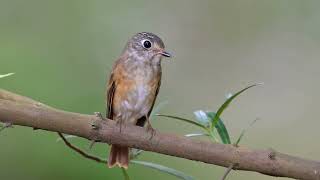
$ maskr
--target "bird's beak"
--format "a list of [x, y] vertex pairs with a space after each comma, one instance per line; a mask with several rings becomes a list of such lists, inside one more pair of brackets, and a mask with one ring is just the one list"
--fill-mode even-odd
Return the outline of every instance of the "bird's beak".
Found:
[[164, 50], [160, 52], [161, 55], [165, 57], [169, 57], [169, 58], [173, 56], [168, 52]]

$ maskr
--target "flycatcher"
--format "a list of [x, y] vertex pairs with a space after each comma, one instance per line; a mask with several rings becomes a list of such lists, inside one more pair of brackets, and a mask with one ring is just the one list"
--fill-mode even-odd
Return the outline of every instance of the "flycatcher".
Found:
[[[162, 57], [172, 57], [169, 53], [165, 51], [165, 47], [163, 42], [156, 34], [145, 32], [135, 34], [129, 41], [128, 41], [120, 57], [114, 64], [107, 87], [106, 99], [107, 111], [107, 118], [114, 120], [120, 125], [120, 132], [121, 130], [121, 126], [127, 124], [132, 124], [143, 127], [146, 123], [148, 129], [154, 131], [150, 123], [149, 117], [154, 105], [161, 83], [161, 61]], [[112, 145], [109, 156], [108, 165], [110, 168], [116, 165], [124, 168], [128, 168], [129, 160], [129, 148], [124, 146]]]

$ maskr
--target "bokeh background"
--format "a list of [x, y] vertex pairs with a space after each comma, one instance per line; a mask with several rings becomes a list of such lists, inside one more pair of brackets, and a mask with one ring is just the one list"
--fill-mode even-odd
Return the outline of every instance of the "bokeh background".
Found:
[[[163, 61], [163, 82], [157, 103], [168, 102], [161, 108], [160, 113], [177, 115], [193, 118], [193, 111], [201, 109], [206, 110], [216, 110], [225, 99], [227, 93], [234, 92], [250, 84], [257, 82], [265, 82], [264, 86], [249, 90], [235, 101], [222, 116], [233, 140], [256, 118], [260, 119], [246, 134], [240, 144], [252, 148], [271, 148], [283, 152], [316, 160], [320, 159], [320, 146], [316, 138], [320, 136], [319, 127], [320, 123], [318, 115], [319, 110], [320, 44], [320, 1], [284, 0], [241, 0], [219, 1], [215, 0], [201, 1], [144, 1], [54, 0], [0, 0], [0, 74], [15, 72], [14, 76], [0, 80], [0, 87], [35, 99], [55, 107], [70, 111], [91, 114], [96, 111], [105, 112], [104, 103], [104, 85], [114, 60], [119, 56], [128, 38], [137, 32], [144, 31], [154, 32], [164, 39], [167, 49], [174, 53], [174, 58], [168, 61]], [[56, 142], [57, 134], [43, 131], [34, 131], [30, 128], [14, 127], [0, 133], [0, 179], [16, 180], [94, 179], [98, 180], [115, 179], [124, 179], [118, 168], [109, 169], [102, 165], [83, 158], [69, 149], [61, 142]], [[169, 166], [185, 172], [201, 180], [217, 179], [223, 175], [224, 168], [158, 154], [146, 152], [139, 159]], [[159, 131], [181, 134], [200, 131], [195, 127], [176, 121], [163, 118], [155, 118], [153, 124]], [[128, 172], [132, 179], [175, 179], [177, 178], [137, 165], [132, 165]], [[229, 179], [275, 179], [257, 173], [237, 171], [230, 174]], [[107, 157], [108, 145], [97, 144], [91, 152], [102, 157]], [[82, 139], [70, 140], [84, 149], [88, 148], [89, 142]]]

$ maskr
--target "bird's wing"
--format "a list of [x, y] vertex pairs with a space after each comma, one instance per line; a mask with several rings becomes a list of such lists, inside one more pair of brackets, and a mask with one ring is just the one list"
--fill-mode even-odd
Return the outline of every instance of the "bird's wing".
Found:
[[149, 117], [153, 109], [154, 105], [156, 101], [157, 96], [159, 92], [161, 84], [161, 76], [162, 72], [160, 70], [160, 73], [158, 77], [159, 77], [158, 84], [157, 85], [155, 94], [153, 102], [151, 107], [148, 113], [148, 117]]
[[109, 119], [113, 119], [113, 111], [112, 107], [114, 94], [115, 90], [115, 82], [114, 78], [113, 73], [111, 73], [108, 84], [107, 89], [107, 108], [106, 106], [107, 110], [107, 116], [105, 116]]
[[[114, 98], [115, 92], [117, 88], [117, 84], [116, 82], [117, 78], [119, 78], [119, 73], [116, 72], [119, 72], [119, 66], [121, 69], [121, 62], [127, 59], [125, 58], [128, 58], [127, 55], [123, 55], [125, 56], [122, 56], [118, 59], [116, 61], [112, 69], [112, 71], [108, 82], [106, 94], [106, 108], [107, 112], [106, 116], [109, 120], [110, 119], [114, 120], [114, 116], [113, 118], [114, 112], [113, 108]], [[115, 75], [117, 75], [118, 73], [118, 76]]]

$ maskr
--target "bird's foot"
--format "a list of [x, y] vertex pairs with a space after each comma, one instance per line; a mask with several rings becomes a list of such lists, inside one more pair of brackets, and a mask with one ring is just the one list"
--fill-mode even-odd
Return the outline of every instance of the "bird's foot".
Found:
[[151, 136], [149, 140], [150, 140], [155, 136], [156, 132], [156, 130], [152, 127], [149, 117], [146, 116], [147, 122], [147, 127], [146, 125], [147, 131], [151, 133]]

